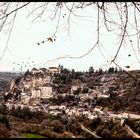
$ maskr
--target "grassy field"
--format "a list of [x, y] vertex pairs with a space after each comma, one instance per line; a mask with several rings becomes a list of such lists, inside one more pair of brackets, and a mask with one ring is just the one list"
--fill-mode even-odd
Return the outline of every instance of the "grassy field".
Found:
[[47, 138], [47, 137], [37, 134], [30, 133], [26, 133], [25, 135], [24, 133], [25, 138]]

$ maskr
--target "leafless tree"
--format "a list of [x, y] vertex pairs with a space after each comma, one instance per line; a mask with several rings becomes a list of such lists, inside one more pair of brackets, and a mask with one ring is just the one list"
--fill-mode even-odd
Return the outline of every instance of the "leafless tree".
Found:
[[[133, 50], [133, 52], [138, 62], [139, 63], [140, 63], [139, 59], [140, 51], [139, 42], [140, 34], [139, 36], [140, 31], [139, 27], [140, 7], [140, 2], [85, 2], [33, 2], [1, 2], [0, 5], [0, 32], [4, 31], [5, 29], [7, 32], [7, 40], [5, 48], [1, 56], [0, 55], [0, 60], [2, 59], [8, 47], [8, 43], [14, 26], [14, 22], [16, 21], [16, 16], [19, 12], [20, 15], [20, 10], [25, 9], [27, 10], [27, 18], [33, 18], [33, 22], [39, 19], [48, 12], [48, 11], [52, 13], [51, 18], [53, 20], [57, 20], [56, 30], [55, 30], [54, 34], [46, 39], [41, 39], [44, 41], [38, 42], [36, 43], [41, 46], [41, 43], [45, 43], [46, 41], [53, 42], [56, 40], [56, 36], [60, 26], [60, 21], [65, 17], [68, 27], [68, 33], [69, 33], [72, 20], [72, 16], [79, 18], [83, 18], [86, 16], [82, 15], [79, 15], [78, 12], [83, 10], [89, 7], [95, 8], [97, 12], [92, 14], [96, 14], [97, 32], [96, 40], [91, 49], [84, 54], [80, 56], [72, 57], [74, 56], [67, 56], [56, 58], [59, 59], [70, 58], [75, 59], [79, 59], [84, 57], [87, 55], [97, 47], [98, 47], [99, 50], [102, 56], [107, 60], [108, 64], [112, 64], [113, 62], [116, 66], [121, 67], [117, 64], [116, 60], [120, 51], [122, 47], [126, 42], [130, 44]], [[103, 47], [102, 42], [102, 35], [101, 24], [104, 24], [104, 28], [105, 27], [107, 32], [111, 32], [117, 34], [118, 38], [119, 39], [116, 39], [117, 46], [117, 50], [115, 54], [111, 60], [109, 60], [105, 57], [104, 53], [106, 48]], [[135, 44], [132, 39], [133, 38], [137, 42], [135, 46]], [[66, 11], [67, 15], [65, 13]]]

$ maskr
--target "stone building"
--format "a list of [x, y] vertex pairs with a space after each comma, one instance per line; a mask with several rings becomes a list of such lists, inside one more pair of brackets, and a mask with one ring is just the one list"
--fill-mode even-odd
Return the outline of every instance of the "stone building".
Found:
[[20, 99], [21, 103], [26, 104], [28, 104], [30, 100], [30, 95], [29, 95], [26, 93], [21, 93]]
[[61, 72], [61, 68], [59, 67], [49, 67], [48, 71], [50, 71], [48, 72], [52, 74], [56, 73], [60, 73]]
[[50, 84], [47, 83], [45, 84], [44, 85], [40, 87], [41, 91], [41, 98], [48, 98], [52, 97], [53, 94], [52, 87]]
[[41, 90], [39, 89], [33, 89], [31, 92], [31, 98], [40, 98], [41, 94]]

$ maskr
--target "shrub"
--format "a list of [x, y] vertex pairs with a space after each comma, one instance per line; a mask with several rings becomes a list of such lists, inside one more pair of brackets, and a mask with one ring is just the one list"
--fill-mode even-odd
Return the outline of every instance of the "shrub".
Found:
[[51, 122], [51, 126], [54, 127], [54, 131], [59, 132], [63, 132], [64, 127], [62, 123], [58, 120], [54, 120]]
[[3, 115], [1, 116], [0, 117], [0, 122], [4, 124], [6, 128], [10, 129], [9, 118], [8, 120], [7, 116]]
[[97, 127], [96, 132], [98, 135], [102, 135], [101, 134], [105, 127], [102, 125], [101, 125]]
[[6, 138], [10, 137], [10, 131], [3, 125], [5, 124], [0, 123], [0, 138]]
[[90, 124], [91, 131], [92, 130], [93, 130], [97, 128], [97, 127], [101, 122], [101, 118], [98, 117], [98, 118], [93, 119]]
[[109, 138], [110, 136], [110, 131], [108, 129], [104, 129], [101, 134], [101, 137], [105, 138]]

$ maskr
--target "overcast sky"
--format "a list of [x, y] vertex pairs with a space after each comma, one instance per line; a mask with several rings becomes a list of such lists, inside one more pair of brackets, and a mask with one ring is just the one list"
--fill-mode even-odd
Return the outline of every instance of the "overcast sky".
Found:
[[[23, 71], [29, 68], [38, 67], [45, 67], [62, 65], [67, 68], [71, 69], [73, 68], [76, 70], [84, 71], [88, 70], [91, 65], [96, 69], [101, 68], [106, 68], [107, 60], [111, 60], [115, 54], [118, 46], [117, 41], [118, 37], [112, 32], [107, 32], [102, 22], [100, 27], [101, 29], [101, 42], [103, 46], [100, 47], [101, 53], [97, 47], [90, 53], [86, 56], [80, 59], [72, 59], [68, 58], [55, 60], [57, 58], [65, 56], [71, 56], [76, 57], [82, 55], [92, 48], [96, 42], [97, 28], [97, 10], [92, 7], [79, 12], [80, 15], [88, 15], [88, 17], [83, 17], [79, 19], [78, 17], [71, 16], [70, 29], [69, 35], [67, 35], [68, 24], [67, 23], [66, 17], [61, 17], [61, 22], [60, 22], [58, 31], [56, 35], [56, 42], [46, 42], [40, 45], [37, 45], [37, 42], [40, 42], [51, 36], [55, 32], [57, 21], [57, 17], [56, 20], [51, 20], [51, 12], [49, 11], [40, 19], [33, 23], [32, 22], [32, 18], [26, 18], [27, 14], [26, 9], [21, 10], [17, 15], [13, 30], [10, 39], [9, 43], [8, 48], [3, 58], [0, 62], [0, 71], [19, 71], [17, 70]], [[121, 49], [117, 59], [118, 64], [124, 68], [128, 65], [132, 68], [129, 69], [139, 69], [140, 67], [135, 56], [131, 47], [126, 43]], [[2, 31], [0, 34], [0, 55], [1, 55], [5, 46], [6, 38], [7, 36]], [[67, 16], [67, 11], [63, 15]], [[127, 56], [131, 53], [131, 57]], [[48, 17], [45, 21], [42, 20]], [[102, 56], [101, 51], [103, 54]]]

